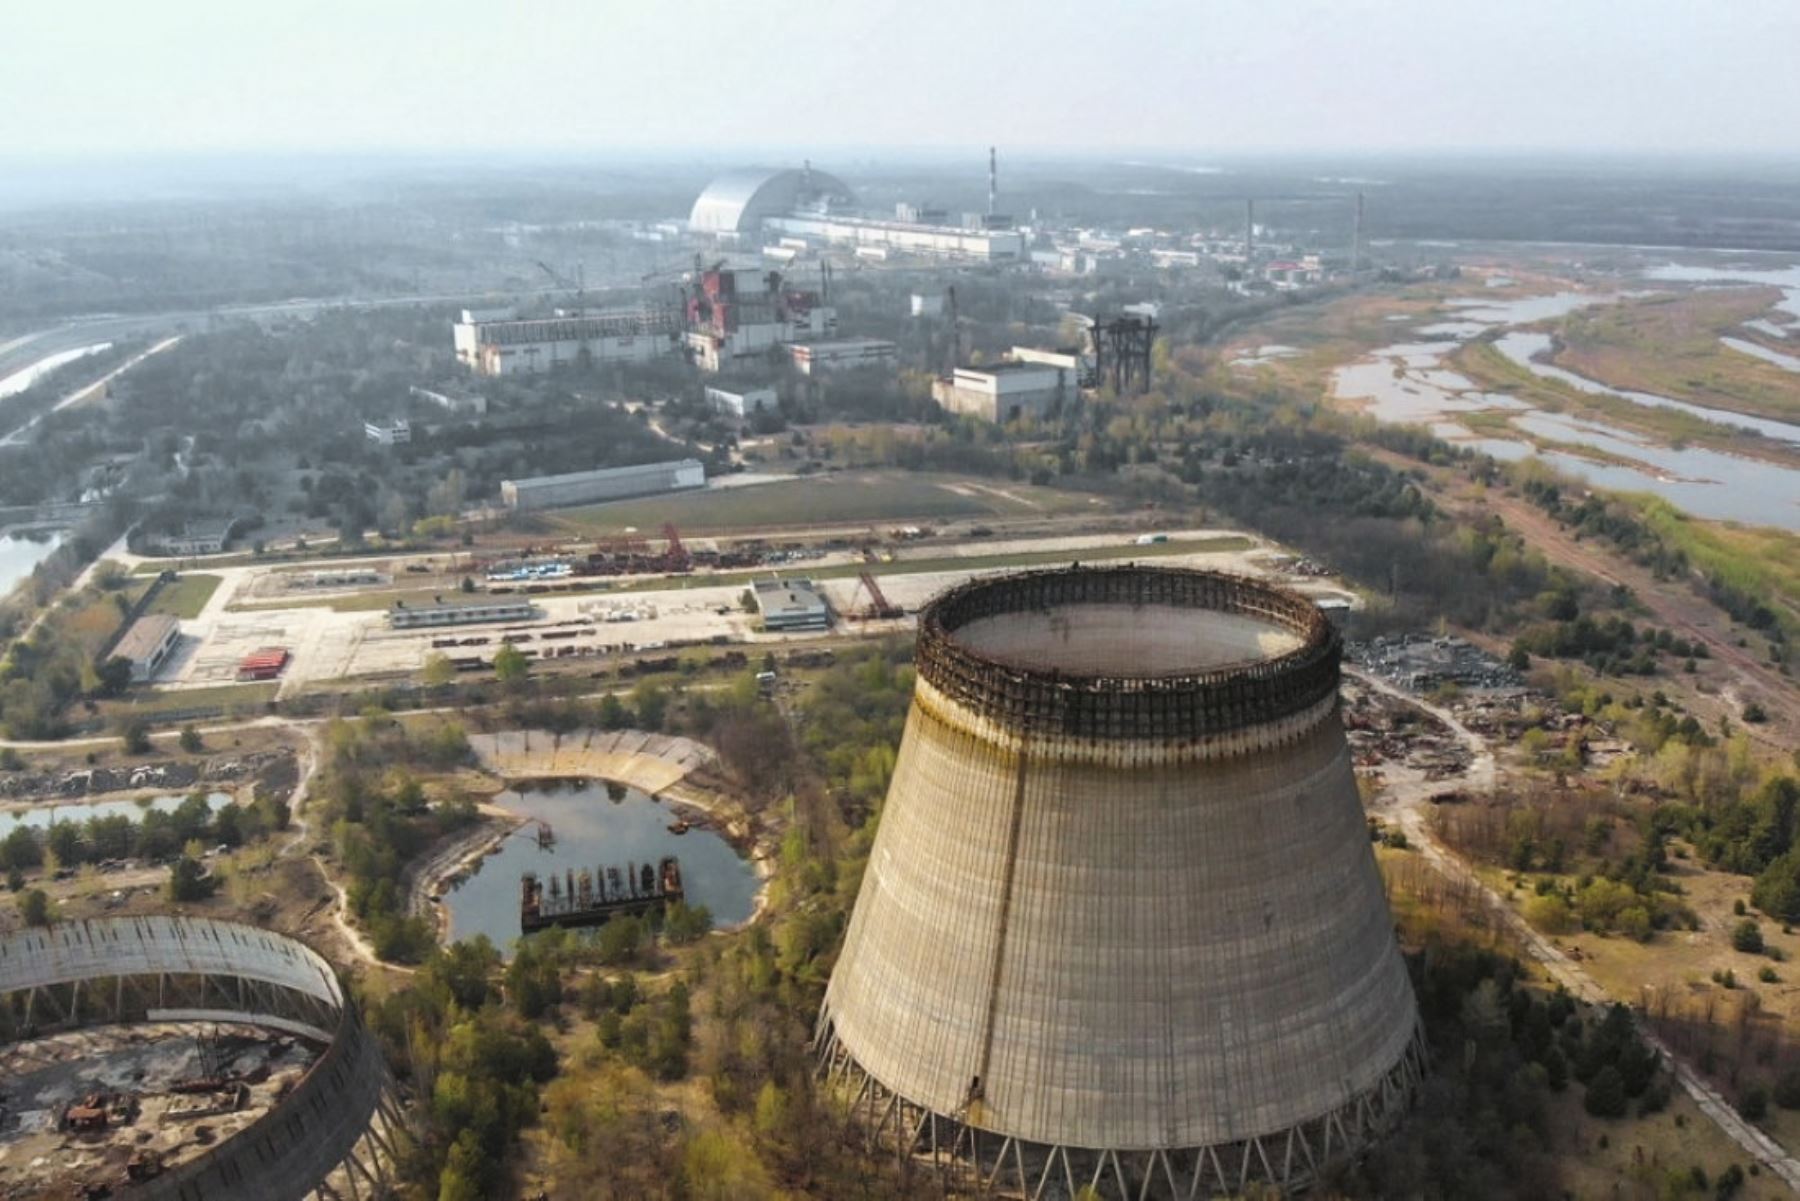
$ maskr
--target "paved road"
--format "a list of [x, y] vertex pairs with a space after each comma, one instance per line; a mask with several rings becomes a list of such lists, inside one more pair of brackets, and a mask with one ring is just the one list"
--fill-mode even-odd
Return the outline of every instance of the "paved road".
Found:
[[[1428, 794], [1441, 788], [1441, 784], [1393, 789], [1382, 808], [1395, 816], [1411, 845], [1442, 874], [1472, 890], [1524, 946], [1528, 955], [1570, 993], [1591, 1004], [1609, 1004], [1616, 1000], [1575, 961], [1525, 921], [1521, 914], [1473, 871], [1463, 859], [1439, 841], [1431, 827]], [[1637, 1024], [1640, 1036], [1654, 1049], [1685, 1092], [1743, 1151], [1800, 1194], [1800, 1162], [1759, 1128], [1742, 1118], [1726, 1099], [1642, 1023]], [[1477, 754], [1467, 779], [1470, 790], [1491, 793], [1496, 780], [1494, 756], [1484, 741], [1447, 710], [1416, 698], [1371, 675], [1347, 670], [1358, 682], [1427, 711], [1441, 721]]]

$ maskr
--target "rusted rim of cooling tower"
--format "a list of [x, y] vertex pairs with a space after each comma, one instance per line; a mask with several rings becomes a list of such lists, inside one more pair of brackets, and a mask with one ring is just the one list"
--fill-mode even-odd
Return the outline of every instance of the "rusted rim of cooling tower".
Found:
[[[1114, 567], [1070, 567], [971, 580], [936, 597], [921, 613], [916, 660], [921, 677], [949, 698], [1020, 733], [1110, 739], [1180, 740], [1238, 730], [1305, 712], [1337, 693], [1341, 639], [1316, 605], [1290, 590], [1234, 574], [1174, 568], [1127, 565]], [[957, 638], [957, 630], [981, 618], [1085, 604], [1153, 605], [1250, 616], [1279, 625], [1303, 638], [1301, 647], [1269, 659], [1197, 673], [1111, 675], [1030, 668], [979, 652]]]

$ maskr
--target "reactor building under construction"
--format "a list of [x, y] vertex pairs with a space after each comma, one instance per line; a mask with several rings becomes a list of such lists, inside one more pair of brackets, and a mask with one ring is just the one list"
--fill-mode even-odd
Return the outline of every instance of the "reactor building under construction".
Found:
[[1340, 638], [1318, 608], [1296, 593], [1247, 578], [1190, 570], [1129, 566], [1039, 571], [974, 580], [939, 596], [919, 618], [916, 693], [865, 877], [818, 1022], [819, 1068], [849, 1095], [872, 1137], [982, 1190], [1027, 1197], [1189, 1198], [1302, 1186], [1392, 1125], [1407, 1106], [1425, 1066], [1417, 1009], [1365, 825], [1339, 712]]

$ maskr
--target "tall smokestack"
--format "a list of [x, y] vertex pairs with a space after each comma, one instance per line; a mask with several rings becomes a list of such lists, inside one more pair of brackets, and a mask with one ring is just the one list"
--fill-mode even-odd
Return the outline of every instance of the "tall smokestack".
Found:
[[997, 192], [997, 153], [995, 147], [990, 146], [989, 180], [987, 213], [990, 218], [996, 214]]
[[1254, 230], [1255, 220], [1253, 199], [1247, 199], [1246, 203], [1245, 248], [1245, 266], [1249, 267], [1253, 258], [1254, 242]]
[[1362, 263], [1362, 254], [1364, 235], [1365, 197], [1363, 192], [1358, 191], [1355, 198], [1355, 214], [1351, 265], [1353, 274], [1360, 271]]

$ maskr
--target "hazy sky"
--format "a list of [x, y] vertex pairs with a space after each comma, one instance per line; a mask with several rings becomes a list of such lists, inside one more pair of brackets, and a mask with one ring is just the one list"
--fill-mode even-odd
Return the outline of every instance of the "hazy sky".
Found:
[[1157, 149], [1185, 152], [1444, 149], [1800, 152], [1800, 0], [629, 0], [0, 0], [0, 155], [139, 150], [602, 149], [957, 147], [995, 142], [1010, 151]]

